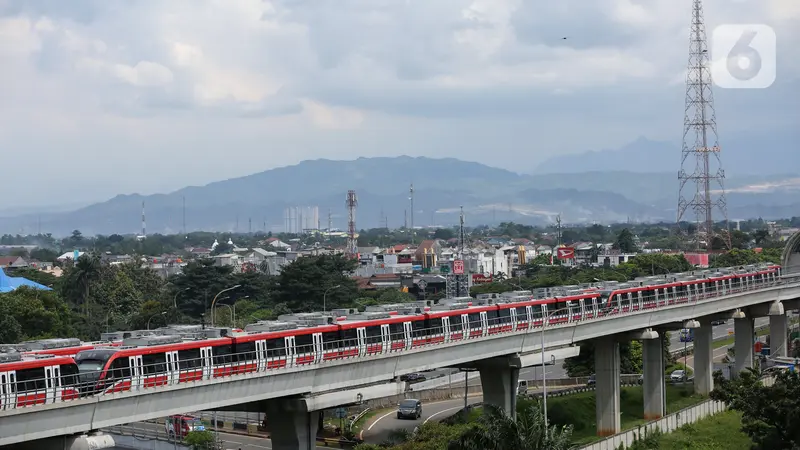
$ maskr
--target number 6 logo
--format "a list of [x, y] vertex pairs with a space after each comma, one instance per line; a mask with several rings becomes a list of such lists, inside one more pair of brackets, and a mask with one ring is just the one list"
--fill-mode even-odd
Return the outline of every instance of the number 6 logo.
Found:
[[740, 25], [736, 24], [727, 24], [715, 28], [712, 37], [712, 59], [711, 74], [714, 84], [722, 88], [755, 89], [762, 89], [771, 86], [776, 78], [776, 36], [774, 31], [771, 27], [761, 24]]

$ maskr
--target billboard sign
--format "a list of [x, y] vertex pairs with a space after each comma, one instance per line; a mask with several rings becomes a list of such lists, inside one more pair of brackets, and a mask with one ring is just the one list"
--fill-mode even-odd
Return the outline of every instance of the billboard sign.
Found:
[[454, 260], [453, 265], [453, 274], [459, 275], [464, 274], [464, 261], [462, 260]]
[[574, 259], [575, 255], [575, 249], [570, 247], [559, 247], [561, 248], [557, 248], [557, 257], [560, 259]]
[[473, 284], [478, 284], [489, 283], [493, 281], [493, 279], [492, 275], [486, 276], [482, 274], [473, 274], [472, 277]]

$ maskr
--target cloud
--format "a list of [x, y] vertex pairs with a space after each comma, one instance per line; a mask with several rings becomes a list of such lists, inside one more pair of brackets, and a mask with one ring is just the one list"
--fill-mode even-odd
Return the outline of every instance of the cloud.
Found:
[[[672, 0], [562, 0], [554, 3], [513, 0], [192, 0], [111, 2], [98, 0], [0, 0], [0, 94], [5, 108], [0, 109], [0, 146], [11, 150], [6, 162], [32, 167], [46, 177], [89, 170], [93, 176], [60, 189], [57, 194], [91, 200], [130, 191], [155, 192], [239, 175], [320, 156], [332, 158], [399, 154], [453, 156], [520, 170], [532, 170], [540, 160], [559, 153], [620, 146], [640, 136], [680, 141], [691, 4]], [[791, 56], [800, 39], [796, 23], [800, 15], [798, 0], [705, 0], [708, 31], [719, 24], [749, 22], [771, 24], [778, 36], [779, 75], [775, 87], [759, 92], [715, 90], [721, 129], [741, 130], [741, 124], [766, 123], [778, 132], [788, 130], [798, 111], [789, 100], [796, 91], [800, 61]], [[12, 201], [47, 203], [54, 193], [33, 188]], [[24, 182], [26, 174], [19, 172], [13, 181]]]

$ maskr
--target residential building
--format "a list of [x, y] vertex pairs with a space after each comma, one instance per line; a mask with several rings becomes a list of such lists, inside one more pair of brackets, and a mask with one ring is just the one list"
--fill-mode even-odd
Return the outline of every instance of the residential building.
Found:
[[17, 256], [11, 256], [9, 257], [0, 257], [0, 267], [9, 268], [21, 268], [28, 267], [28, 262], [24, 258]]
[[595, 263], [602, 266], [606, 266], [615, 267], [620, 264], [629, 262], [633, 258], [638, 254], [621, 253], [623, 252], [613, 251], [602, 251], [597, 257]]

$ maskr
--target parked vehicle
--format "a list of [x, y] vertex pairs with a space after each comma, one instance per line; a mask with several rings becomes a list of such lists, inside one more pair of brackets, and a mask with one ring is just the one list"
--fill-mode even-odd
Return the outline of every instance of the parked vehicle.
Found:
[[528, 381], [526, 380], [519, 380], [518, 383], [517, 393], [520, 394], [526, 394], [529, 388]]
[[419, 419], [422, 414], [422, 401], [415, 399], [407, 399], [398, 404], [397, 418], [400, 419], [408, 418], [413, 419]]
[[673, 371], [670, 376], [670, 379], [673, 383], [686, 381], [687, 377], [687, 374], [685, 370], [678, 369]]
[[173, 415], [166, 418], [165, 423], [165, 428], [168, 435], [172, 438], [176, 437], [183, 439], [192, 431], [204, 431], [205, 427], [200, 418], [189, 415]]
[[596, 383], [596, 376], [595, 374], [591, 374], [588, 379], [587, 382], [587, 386], [594, 386]]

